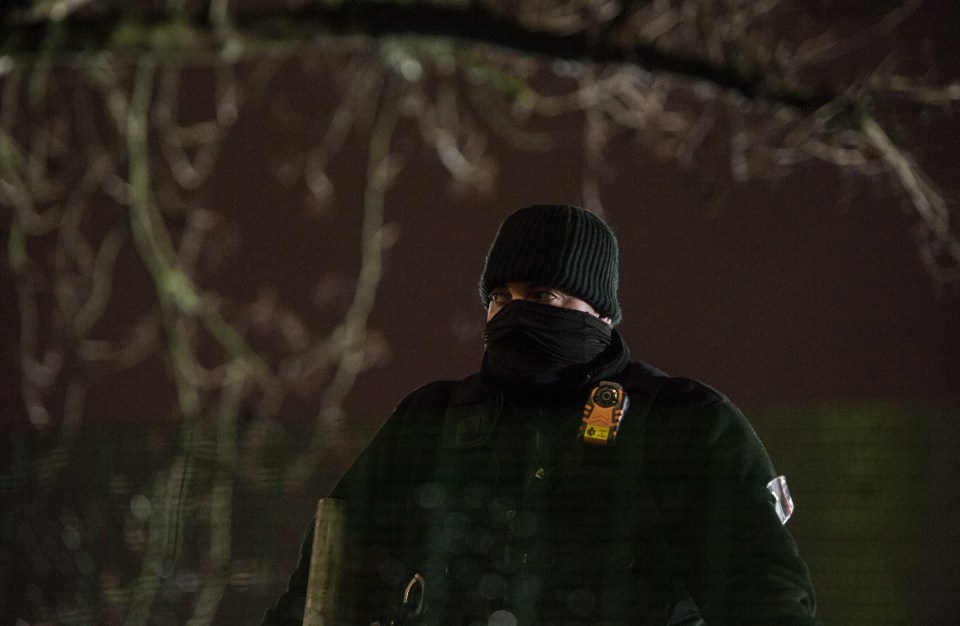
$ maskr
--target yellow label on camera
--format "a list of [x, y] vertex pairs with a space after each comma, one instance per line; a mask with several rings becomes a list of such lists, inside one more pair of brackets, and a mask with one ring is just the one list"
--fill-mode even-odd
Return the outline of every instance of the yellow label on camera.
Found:
[[597, 442], [606, 443], [609, 437], [610, 427], [587, 425], [583, 432], [583, 438], [586, 440], [592, 440]]

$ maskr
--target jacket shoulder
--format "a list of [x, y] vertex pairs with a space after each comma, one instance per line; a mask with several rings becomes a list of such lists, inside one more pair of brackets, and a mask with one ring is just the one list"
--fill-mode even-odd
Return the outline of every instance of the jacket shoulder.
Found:
[[396, 407], [397, 411], [407, 408], [419, 406], [430, 405], [435, 406], [437, 402], [446, 402], [449, 398], [450, 394], [453, 389], [460, 381], [441, 380], [428, 383], [414, 390], [406, 395]]
[[624, 370], [623, 383], [629, 393], [646, 398], [649, 405], [646, 430], [648, 438], [665, 438], [674, 442], [678, 448], [710, 445], [720, 439], [734, 438], [752, 440], [755, 436], [750, 425], [739, 409], [723, 394], [711, 386], [691, 378], [672, 376], [658, 369], [641, 362], [633, 362]]
[[435, 420], [438, 413], [442, 415], [448, 405], [471, 400], [479, 394], [482, 388], [479, 374], [475, 374], [460, 380], [441, 380], [428, 383], [416, 389], [403, 398], [394, 410], [387, 422], [401, 421], [405, 422], [411, 420], [417, 421], [418, 417]]
[[685, 405], [690, 408], [700, 407], [705, 409], [710, 408], [720, 408], [736, 410], [734, 404], [723, 394], [714, 388], [700, 381], [682, 377], [669, 377], [665, 383], [662, 401], [666, 403], [676, 403]]
[[655, 367], [640, 361], [632, 361], [620, 374], [621, 381], [628, 392], [645, 393], [656, 396], [655, 400], [659, 405], [670, 404], [691, 407], [700, 405], [709, 406], [733, 405], [727, 397], [712, 387], [694, 379], [673, 376]]

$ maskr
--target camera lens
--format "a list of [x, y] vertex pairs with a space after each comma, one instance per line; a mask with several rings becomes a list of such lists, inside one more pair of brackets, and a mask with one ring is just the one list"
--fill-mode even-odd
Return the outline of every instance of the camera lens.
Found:
[[599, 405], [605, 407], [613, 406], [616, 402], [617, 394], [615, 390], [608, 387], [605, 387], [598, 390], [594, 395], [594, 402]]

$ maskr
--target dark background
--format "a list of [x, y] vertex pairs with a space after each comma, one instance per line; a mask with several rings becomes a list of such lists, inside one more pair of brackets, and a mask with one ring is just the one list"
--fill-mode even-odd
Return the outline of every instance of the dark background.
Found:
[[[734, 182], [724, 136], [703, 145], [690, 163], [662, 157], [641, 137], [626, 132], [607, 144], [599, 186], [604, 215], [621, 241], [620, 329], [635, 358], [715, 386], [744, 410], [791, 489], [798, 509], [789, 523], [820, 595], [820, 616], [826, 624], [942, 624], [956, 621], [960, 583], [960, 464], [960, 300], [927, 274], [914, 240], [918, 219], [904, 193], [890, 176], [868, 176], [810, 159], [780, 177]], [[485, 252], [501, 220], [516, 208], [533, 203], [581, 203], [585, 167], [580, 120], [572, 115], [547, 122], [558, 140], [549, 151], [522, 151], [488, 132], [488, 152], [497, 164], [496, 185], [487, 191], [465, 191], [453, 184], [434, 152], [420, 141], [414, 117], [403, 118], [392, 142], [403, 169], [386, 195], [384, 271], [369, 322], [369, 364], [348, 393], [336, 428], [317, 415], [327, 377], [305, 378], [269, 413], [245, 405], [237, 425], [238, 464], [233, 492], [232, 551], [214, 623], [253, 623], [282, 590], [313, 508], [406, 392], [431, 381], [472, 374], [481, 359], [483, 314], [476, 288]], [[125, 621], [150, 532], [129, 517], [135, 495], [148, 495], [176, 456], [183, 437], [167, 355], [158, 347], [130, 366], [84, 371], [89, 384], [75, 438], [62, 448], [64, 383], [55, 383], [49, 397], [51, 426], [32, 427], [23, 398], [20, 335], [25, 327], [10, 268], [4, 264], [0, 277], [0, 429], [0, 623], [119, 623]], [[343, 53], [323, 52], [320, 70], [288, 65], [244, 104], [243, 114], [227, 136], [208, 183], [189, 198], [219, 220], [200, 258], [197, 281], [275, 370], [287, 363], [280, 341], [251, 322], [251, 303], [267, 299], [319, 337], [345, 314], [356, 279], [368, 145], [362, 133], [351, 136], [328, 168], [337, 190], [333, 205], [319, 209], [305, 202], [303, 183], [278, 174], [312, 148], [336, 102], [330, 85]], [[185, 623], [199, 600], [193, 576], [206, 580], [208, 504], [199, 492], [185, 499], [183, 551], [192, 568], [159, 577], [147, 624]], [[904, 105], [896, 114], [899, 136], [955, 205], [960, 124], [950, 106], [923, 110]], [[93, 337], [125, 336], [156, 304], [152, 285], [137, 252], [127, 243], [121, 251], [108, 310], [91, 333]], [[893, 49], [921, 64], [935, 56], [943, 83], [956, 78], [955, 5], [933, 4], [896, 34]], [[30, 240], [30, 257], [47, 270], [38, 286], [42, 339], [53, 335], [53, 236]], [[215, 392], [205, 397], [195, 481], [202, 485], [215, 472]], [[186, 79], [185, 115], [203, 115], [212, 77], [202, 67]], [[314, 126], [297, 133], [277, 123], [271, 107], [279, 92]], [[96, 235], [125, 211], [101, 198], [84, 217], [85, 231]], [[319, 433], [323, 453], [302, 483], [290, 479], [291, 467]], [[213, 367], [222, 355], [198, 339], [201, 360]], [[181, 232], [184, 217], [169, 217], [171, 231]], [[840, 80], [846, 70], [839, 64], [830, 75]], [[847, 61], [857, 68], [871, 52]]]

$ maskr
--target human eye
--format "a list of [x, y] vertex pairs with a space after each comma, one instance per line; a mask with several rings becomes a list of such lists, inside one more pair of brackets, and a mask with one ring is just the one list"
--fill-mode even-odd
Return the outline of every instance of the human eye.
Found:
[[560, 300], [560, 294], [554, 290], [550, 289], [536, 289], [532, 295], [532, 300], [545, 304], [557, 304]]
[[505, 290], [499, 289], [495, 289], [489, 293], [488, 298], [488, 304], [503, 304], [509, 300], [508, 294]]

